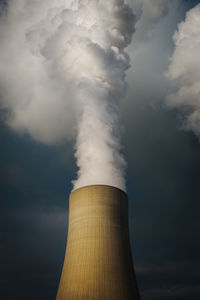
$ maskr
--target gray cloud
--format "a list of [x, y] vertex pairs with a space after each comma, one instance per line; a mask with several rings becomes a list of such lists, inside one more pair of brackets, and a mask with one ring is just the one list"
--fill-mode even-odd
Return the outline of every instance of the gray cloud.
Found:
[[150, 1], [142, 0], [137, 0], [133, 1], [129, 1], [135, 13], [138, 20], [138, 21], [136, 25], [136, 32], [134, 38], [135, 39], [143, 40], [144, 41], [150, 38], [151, 38], [151, 31], [154, 30], [156, 25], [159, 21], [159, 20], [163, 21], [163, 19], [170, 11], [173, 5], [173, 9], [174, 8], [182, 1], [178, 0], [175, 1], [169, 0], [164, 1], [160, 0], [148, 0]]
[[152, 300], [157, 299], [155, 300], [167, 299], [171, 299], [175, 300], [180, 299], [193, 299], [197, 300], [199, 296], [200, 290], [200, 288], [198, 284], [194, 285], [186, 285], [180, 286], [182, 285], [175, 286], [171, 288], [169, 288], [151, 289], [141, 293], [142, 299], [147, 300]]
[[186, 130], [192, 130], [199, 138], [200, 134], [200, 60], [200, 5], [197, 5], [188, 12], [185, 20], [178, 25], [178, 29], [175, 33], [173, 38], [175, 46], [175, 49], [171, 59], [167, 76], [171, 81], [175, 91], [168, 96], [167, 104], [172, 108], [178, 108], [182, 113], [182, 128]]

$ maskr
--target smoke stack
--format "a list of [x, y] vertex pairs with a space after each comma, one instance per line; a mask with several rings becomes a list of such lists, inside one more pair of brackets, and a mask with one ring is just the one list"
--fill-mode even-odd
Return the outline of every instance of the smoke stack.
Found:
[[59, 287], [56, 300], [133, 300], [139, 300], [140, 298], [132, 261], [129, 236], [128, 217], [128, 198], [125, 192], [117, 188], [105, 185], [90, 185], [75, 190], [71, 193], [69, 201], [69, 219], [67, 245], [65, 258]]

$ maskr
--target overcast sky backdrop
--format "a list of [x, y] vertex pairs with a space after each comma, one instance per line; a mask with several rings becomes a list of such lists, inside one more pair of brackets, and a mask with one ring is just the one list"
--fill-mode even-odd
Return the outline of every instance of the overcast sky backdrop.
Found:
[[[135, 268], [142, 300], [200, 300], [200, 220], [199, 216], [200, 206], [200, 148], [198, 126], [198, 120], [189, 118], [193, 111], [198, 112], [199, 93], [188, 94], [186, 98], [176, 94], [185, 82], [190, 86], [194, 81], [199, 85], [200, 76], [199, 65], [194, 75], [195, 63], [199, 60], [200, 52], [191, 49], [195, 61], [189, 60], [188, 65], [192, 65], [187, 80], [187, 74], [177, 79], [176, 70], [169, 71], [169, 65], [177, 62], [177, 58], [170, 59], [174, 53], [176, 40], [172, 39], [179, 23], [185, 20], [187, 12], [200, 3], [196, 0], [128, 0], [136, 16], [136, 28], [131, 44], [128, 49], [132, 65], [127, 74], [128, 87], [126, 96], [121, 103], [120, 112], [122, 131], [122, 145], [127, 164], [126, 182], [129, 199], [129, 212], [130, 232]], [[1, 149], [0, 162], [1, 166], [0, 249], [0, 298], [6, 300], [41, 300], [54, 300], [56, 294], [64, 257], [66, 240], [68, 211], [68, 196], [72, 188], [72, 181], [76, 175], [76, 163], [73, 155], [74, 147], [74, 140], [70, 139], [58, 145], [49, 145], [35, 140], [26, 132], [16, 133], [5, 124], [5, 110], [2, 109], [0, 123]], [[195, 27], [200, 21], [200, 14], [197, 10], [194, 26], [200, 37], [200, 26]], [[180, 64], [187, 68], [185, 55]], [[185, 30], [192, 36], [190, 29], [180, 28], [179, 33]], [[4, 98], [4, 91], [1, 84], [0, 98]], [[179, 59], [183, 52], [179, 51], [178, 55]], [[195, 47], [200, 47], [198, 40]]]

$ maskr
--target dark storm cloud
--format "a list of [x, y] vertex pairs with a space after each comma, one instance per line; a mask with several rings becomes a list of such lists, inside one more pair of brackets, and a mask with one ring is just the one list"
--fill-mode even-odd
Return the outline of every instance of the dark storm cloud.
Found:
[[14, 212], [9, 213], [6, 217], [1, 217], [1, 256], [0, 260], [1, 264], [0, 276], [1, 280], [0, 283], [1, 287], [0, 295], [1, 299], [18, 299], [20, 294], [20, 299], [41, 299], [43, 298], [50, 299], [55, 292], [58, 283], [60, 267], [56, 266], [58, 262], [61, 267], [63, 258], [63, 249], [59, 245], [64, 242], [66, 235], [66, 226], [67, 216], [66, 211], [59, 209], [50, 212], [32, 211], [33, 212], [19, 210]]
[[142, 298], [145, 299], [149, 300], [160, 299], [181, 300], [191, 299], [192, 300], [197, 300], [199, 299], [200, 289], [199, 285], [186, 285], [182, 286], [176, 286], [172, 288], [154, 289], [149, 290], [143, 293], [141, 293]]
[[[169, 111], [163, 104], [170, 88], [164, 77], [173, 49], [172, 36], [177, 24], [184, 19], [186, 11], [198, 1], [167, 1], [167, 7], [160, 1], [149, 1], [145, 12], [147, 19], [143, 16], [141, 35], [134, 39], [129, 52], [132, 58], [133, 68], [128, 74], [129, 90], [121, 109], [122, 115], [124, 151], [128, 164], [127, 186], [129, 197], [130, 232], [137, 277], [143, 300], [199, 300], [200, 296], [199, 286], [200, 248], [199, 236], [200, 232], [199, 214], [200, 208], [200, 191], [199, 187], [200, 173], [200, 149], [199, 142], [193, 134], [181, 131], [176, 111]], [[55, 299], [65, 249], [67, 218], [67, 197], [72, 187], [70, 182], [75, 173], [75, 165], [72, 154], [73, 145], [67, 144], [59, 148], [44, 146], [34, 142], [26, 136], [17, 136], [1, 125], [1, 172], [0, 176], [2, 197], [0, 214], [1, 242], [0, 298], [5, 300], [32, 299], [44, 300]], [[157, 9], [155, 15], [153, 7], [160, 2], [161, 12]]]
[[68, 149], [71, 149], [71, 145], [67, 145], [62, 148], [52, 148], [33, 143], [28, 137], [17, 137], [1, 124], [0, 136], [2, 141], [0, 161], [1, 165], [0, 181], [1, 187], [0, 220], [0, 239], [1, 243], [0, 250], [1, 254], [0, 261], [1, 268], [0, 273], [0, 299], [53, 299], [55, 295], [61, 270], [65, 247], [67, 223], [67, 202], [66, 200], [71, 189], [71, 178], [68, 172], [74, 168], [72, 159]]
[[[3, 142], [1, 146], [1, 157], [0, 155], [1, 166], [0, 179], [3, 187], [15, 190], [20, 190], [28, 196], [28, 193], [30, 193], [28, 198], [35, 194], [38, 198], [38, 193], [46, 198], [49, 197], [49, 201], [57, 195], [59, 198], [60, 188], [64, 186], [63, 195], [68, 194], [72, 186], [71, 185], [68, 173], [66, 173], [66, 168], [69, 172], [73, 172], [75, 168], [72, 153], [72, 144], [67, 144], [59, 148], [45, 146], [34, 142], [29, 138], [25, 136], [18, 137], [10, 131], [1, 123], [1, 128], [0, 132]], [[18, 203], [20, 203], [20, 199], [18, 199]], [[53, 203], [55, 205], [54, 200]]]
[[142, 292], [142, 298], [147, 299], [198, 299], [199, 293], [199, 279], [200, 273], [199, 269], [200, 265], [200, 260], [194, 261], [182, 261], [166, 262], [163, 264], [158, 265], [154, 265], [136, 266], [136, 271], [139, 276], [143, 277], [148, 287]]
[[[130, 48], [130, 55], [134, 64], [128, 75], [129, 91], [127, 98], [122, 107], [122, 122], [124, 126], [124, 137], [125, 153], [128, 163], [128, 181], [130, 228], [132, 244], [139, 284], [142, 294], [142, 299], [152, 299], [156, 300], [167, 299], [199, 299], [199, 291], [197, 279], [199, 275], [199, 257], [200, 243], [198, 238], [200, 233], [199, 214], [200, 206], [199, 202], [200, 192], [199, 186], [200, 172], [200, 147], [199, 142], [192, 133], [185, 133], [181, 130], [179, 115], [176, 110], [170, 112], [164, 104], [170, 88], [164, 74], [168, 69], [169, 58], [173, 52], [172, 36], [179, 22], [183, 20], [186, 12], [190, 7], [183, 2], [171, 2], [170, 5], [176, 9], [168, 9], [162, 17], [150, 23], [145, 33], [146, 39], [141, 39], [136, 35]], [[184, 267], [190, 272], [182, 272]], [[143, 270], [140, 266], [145, 266], [147, 271]], [[191, 1], [190, 6], [197, 4]], [[169, 264], [169, 269], [165, 266]]]

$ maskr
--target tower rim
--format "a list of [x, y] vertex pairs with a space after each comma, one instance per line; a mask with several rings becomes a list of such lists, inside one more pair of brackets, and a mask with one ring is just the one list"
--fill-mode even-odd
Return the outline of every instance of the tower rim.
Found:
[[118, 190], [123, 193], [128, 197], [128, 194], [123, 190], [115, 186], [103, 184], [91, 184], [89, 185], [85, 185], [74, 189], [70, 192], [70, 196], [71, 195], [75, 192], [85, 188], [94, 187], [108, 187]]

